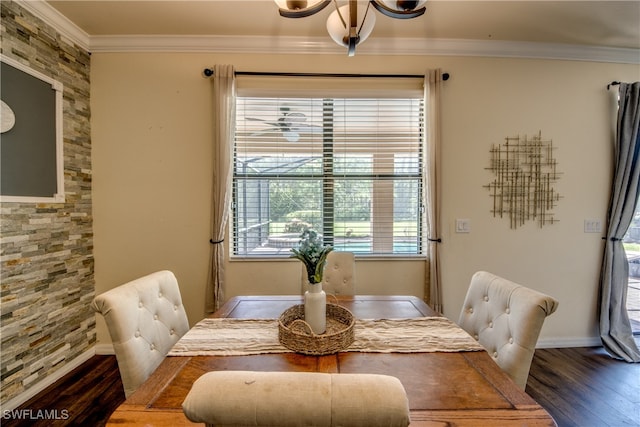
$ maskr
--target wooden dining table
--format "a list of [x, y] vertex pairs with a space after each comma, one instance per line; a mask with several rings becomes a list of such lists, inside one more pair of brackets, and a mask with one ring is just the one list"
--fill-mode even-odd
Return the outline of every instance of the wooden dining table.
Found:
[[[523, 391], [504, 373], [485, 351], [393, 353], [349, 352], [320, 356], [312, 356], [295, 353], [260, 354], [236, 356], [168, 356], [146, 382], [119, 406], [109, 419], [107, 426], [194, 426], [183, 414], [181, 405], [195, 380], [207, 372], [218, 370], [287, 371], [341, 373], [367, 373], [391, 375], [399, 379], [407, 392], [412, 426], [556, 426], [555, 421], [537, 402]], [[412, 296], [358, 296], [341, 296], [337, 302], [351, 311], [357, 319], [397, 319], [440, 316], [420, 299]], [[212, 317], [222, 318], [275, 319], [287, 308], [302, 302], [301, 296], [242, 296], [230, 298]]]

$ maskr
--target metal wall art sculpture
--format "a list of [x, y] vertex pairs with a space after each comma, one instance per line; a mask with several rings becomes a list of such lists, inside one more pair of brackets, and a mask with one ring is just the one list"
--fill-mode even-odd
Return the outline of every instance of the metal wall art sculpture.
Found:
[[540, 227], [557, 222], [552, 211], [561, 197], [554, 188], [554, 184], [558, 181], [560, 173], [557, 169], [557, 163], [553, 156], [554, 147], [551, 140], [543, 140], [540, 133], [531, 137], [506, 137], [504, 144], [493, 145], [490, 150], [491, 158], [489, 170], [495, 175], [494, 181], [483, 187], [488, 189], [493, 200], [493, 205], [491, 212], [494, 217], [508, 218], [510, 222], [510, 228], [515, 229], [525, 224], [526, 221], [535, 221]]

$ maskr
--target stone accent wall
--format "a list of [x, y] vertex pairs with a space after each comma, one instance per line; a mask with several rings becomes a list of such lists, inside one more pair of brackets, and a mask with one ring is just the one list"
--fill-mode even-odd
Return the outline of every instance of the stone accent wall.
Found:
[[0, 48], [2, 53], [64, 84], [63, 103], [64, 169], [66, 202], [53, 204], [1, 203], [0, 208], [0, 314], [1, 340], [0, 353], [1, 403], [14, 398], [95, 345], [95, 316], [89, 305], [94, 295], [94, 269], [91, 186], [90, 91], [90, 54], [64, 38], [55, 30], [12, 1], [2, 0], [0, 4], [1, 12]]

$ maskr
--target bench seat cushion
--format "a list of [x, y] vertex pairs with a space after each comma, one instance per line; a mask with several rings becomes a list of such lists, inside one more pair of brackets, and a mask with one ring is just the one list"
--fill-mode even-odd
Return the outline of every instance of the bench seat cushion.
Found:
[[367, 374], [339, 374], [295, 372], [216, 371], [207, 373], [195, 381], [183, 404], [184, 414], [192, 421], [214, 426], [347, 426], [378, 427], [407, 426], [409, 422], [409, 410], [406, 392], [398, 379], [390, 376]]

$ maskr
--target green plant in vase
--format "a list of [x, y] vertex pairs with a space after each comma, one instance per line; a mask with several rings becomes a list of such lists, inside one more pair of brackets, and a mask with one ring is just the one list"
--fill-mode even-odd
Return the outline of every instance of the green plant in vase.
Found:
[[320, 283], [322, 280], [324, 266], [327, 256], [334, 248], [329, 245], [324, 245], [322, 238], [315, 230], [308, 228], [302, 232], [298, 247], [290, 249], [292, 253], [291, 257], [296, 258], [303, 262], [306, 268], [309, 283], [313, 284]]

